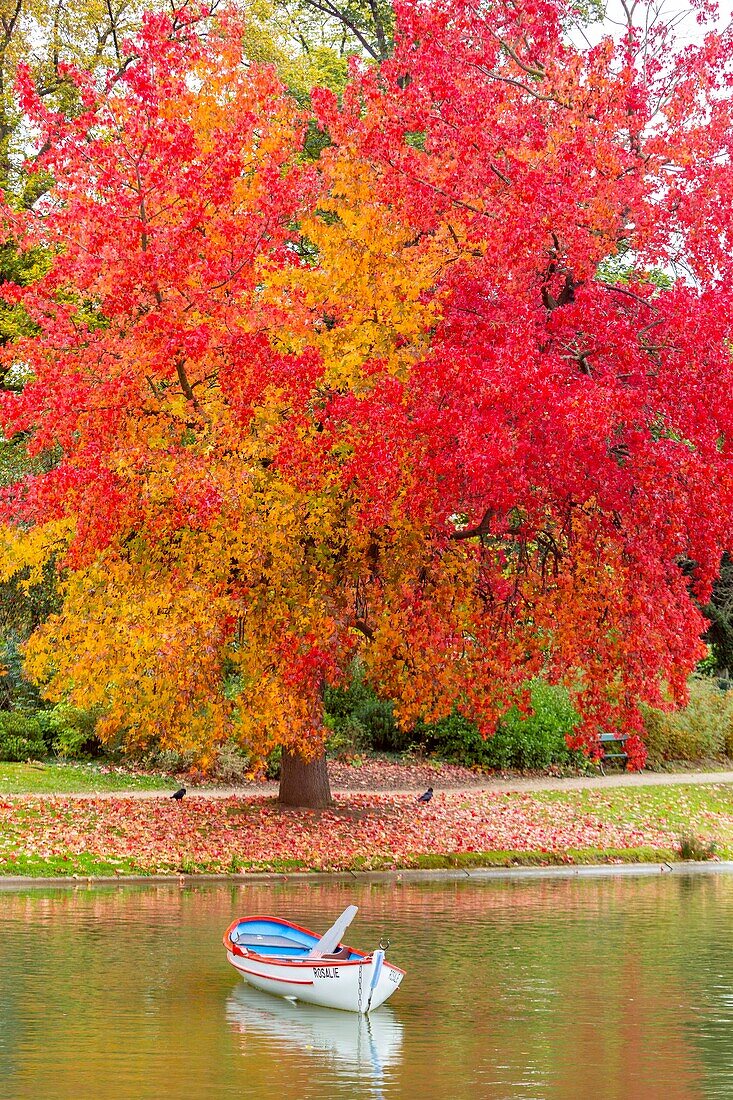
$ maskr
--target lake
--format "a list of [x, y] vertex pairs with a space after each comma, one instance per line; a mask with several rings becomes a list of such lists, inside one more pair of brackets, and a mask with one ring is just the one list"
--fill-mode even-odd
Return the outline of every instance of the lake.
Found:
[[[183, 1097], [193, 1100], [381, 1097], [411, 1100], [610, 1100], [733, 1096], [733, 877], [727, 874], [423, 882], [354, 882], [167, 884], [0, 889], [0, 1097], [9, 1100], [154, 1100]], [[361, 908], [346, 941], [370, 951], [384, 935], [392, 941], [388, 957], [408, 973], [391, 1002], [366, 1019], [285, 1001], [248, 988], [226, 961], [220, 935], [235, 916], [259, 913], [286, 917], [320, 932], [352, 901]]]

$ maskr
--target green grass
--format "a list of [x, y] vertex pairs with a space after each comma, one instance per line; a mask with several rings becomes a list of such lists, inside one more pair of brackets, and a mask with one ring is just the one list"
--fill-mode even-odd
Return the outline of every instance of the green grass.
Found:
[[718, 857], [725, 859], [733, 858], [733, 784], [680, 784], [671, 786], [650, 787], [600, 788], [569, 792], [535, 792], [533, 796], [538, 802], [567, 804], [575, 809], [581, 808], [606, 821], [622, 824], [637, 829], [662, 827], [677, 837], [696, 835], [714, 840]]
[[12, 858], [0, 859], [0, 876], [43, 877], [84, 877], [111, 876], [123, 874], [144, 874], [135, 865], [134, 860], [108, 860], [86, 853], [65, 856], [42, 857], [32, 854], [19, 852]]
[[[560, 854], [541, 851], [500, 851], [469, 853], [412, 855], [398, 864], [386, 858], [359, 860], [350, 868], [335, 868], [363, 872], [389, 870], [436, 870], [564, 866], [612, 863], [658, 863], [679, 861], [679, 854], [669, 849], [640, 848], [636, 849], [584, 849]], [[322, 869], [315, 870], [305, 861], [278, 859], [265, 863], [237, 862], [237, 866], [224, 867], [186, 857], [176, 866], [159, 867], [155, 870], [139, 867], [134, 859], [110, 860], [86, 854], [45, 858], [19, 853], [14, 859], [0, 860], [0, 877], [18, 876], [33, 878], [55, 877], [78, 878], [105, 876], [167, 874], [171, 875], [271, 873], [280, 874], [312, 872], [322, 874]]]
[[125, 772], [102, 772], [100, 765], [92, 764], [49, 762], [39, 763], [0, 763], [0, 796], [14, 794], [63, 794], [81, 792], [100, 792], [130, 790], [166, 789], [176, 782], [166, 775], [141, 775]]
[[424, 869], [456, 868], [460, 869], [483, 868], [506, 868], [520, 866], [549, 866], [586, 865], [606, 863], [656, 863], [678, 861], [680, 856], [671, 849], [659, 849], [647, 847], [625, 849], [599, 848], [569, 849], [563, 852], [498, 850], [486, 852], [456, 853], [445, 855], [434, 853], [414, 856], [409, 866]]

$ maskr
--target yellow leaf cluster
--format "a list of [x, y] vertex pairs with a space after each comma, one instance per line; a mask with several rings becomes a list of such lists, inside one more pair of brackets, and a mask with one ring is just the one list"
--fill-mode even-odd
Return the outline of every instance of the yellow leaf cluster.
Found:
[[0, 527], [0, 582], [6, 582], [22, 573], [21, 586], [27, 589], [42, 582], [44, 568], [48, 562], [64, 553], [73, 537], [75, 524], [72, 516], [25, 528], [8, 526]]

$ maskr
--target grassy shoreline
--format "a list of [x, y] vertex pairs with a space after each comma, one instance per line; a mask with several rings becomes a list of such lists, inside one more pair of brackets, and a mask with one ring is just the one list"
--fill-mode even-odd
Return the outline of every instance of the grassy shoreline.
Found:
[[733, 859], [733, 785], [714, 784], [530, 792], [440, 791], [428, 806], [417, 805], [413, 794], [341, 792], [332, 808], [322, 813], [281, 809], [273, 798], [237, 796], [209, 799], [193, 795], [180, 804], [165, 797], [145, 799], [106, 793], [83, 799], [62, 795], [0, 795], [0, 878], [21, 876], [36, 879], [141, 876], [356, 873], [643, 863], [670, 863], [682, 860], [682, 838], [693, 839], [699, 859], [712, 844], [717, 859]]
[[325, 871], [298, 860], [284, 860], [254, 864], [250, 867], [240, 863], [237, 871], [224, 872], [213, 870], [206, 862], [200, 865], [185, 859], [179, 867], [171, 867], [167, 872], [139, 870], [131, 860], [126, 866], [85, 855], [47, 860], [38, 860], [28, 857], [0, 865], [0, 883], [8, 877], [41, 881], [62, 879], [112, 881], [133, 878], [138, 881], [169, 879], [173, 882], [183, 876], [195, 878], [204, 876], [219, 879], [245, 879], [250, 876], [285, 877], [289, 875], [309, 875], [315, 879], [331, 874], [368, 874], [388, 871], [393, 873], [489, 870], [508, 870], [526, 868], [559, 868], [684, 863], [672, 849], [637, 848], [633, 849], [590, 849], [552, 853], [538, 851], [501, 851], [465, 854], [457, 853], [418, 855], [399, 863], [387, 859], [363, 861], [351, 866]]

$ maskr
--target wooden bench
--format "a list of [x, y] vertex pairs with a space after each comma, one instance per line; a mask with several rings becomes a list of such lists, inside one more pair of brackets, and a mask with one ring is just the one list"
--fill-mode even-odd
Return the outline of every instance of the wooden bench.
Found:
[[598, 739], [601, 752], [598, 760], [601, 773], [604, 774], [603, 765], [608, 762], [615, 761], [625, 765], [628, 760], [628, 754], [625, 749], [625, 745], [629, 735], [617, 733], [600, 733]]

